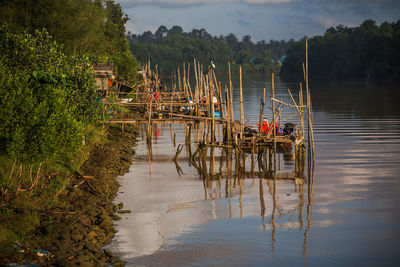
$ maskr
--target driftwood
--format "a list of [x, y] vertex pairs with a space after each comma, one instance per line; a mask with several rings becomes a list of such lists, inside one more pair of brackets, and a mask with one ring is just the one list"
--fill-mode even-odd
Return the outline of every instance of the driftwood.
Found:
[[58, 161], [57, 163], [65, 167], [71, 171], [73, 175], [74, 176], [83, 180], [78, 184], [73, 187], [77, 187], [84, 183], [86, 183], [91, 191], [92, 191], [94, 194], [95, 190], [88, 180], [89, 179], [94, 179], [94, 177], [92, 176], [84, 176], [77, 171], [73, 169], [73, 168], [66, 164]]

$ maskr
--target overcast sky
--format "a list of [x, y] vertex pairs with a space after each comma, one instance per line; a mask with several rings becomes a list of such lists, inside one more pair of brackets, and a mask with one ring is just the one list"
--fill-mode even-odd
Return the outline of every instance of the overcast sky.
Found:
[[141, 33], [149, 30], [153, 32], [162, 24], [170, 28], [175, 25], [181, 26], [185, 32], [190, 31], [194, 28], [199, 29], [203, 28], [213, 35], [226, 35], [233, 32], [239, 38], [247, 34], [251, 35], [253, 41], [264, 40], [298, 39], [304, 36], [311, 36], [323, 34], [327, 28], [341, 24], [348, 26], [356, 26], [366, 19], [373, 19], [379, 24], [385, 21], [393, 22], [400, 19], [400, 0], [116, 0], [122, 7], [125, 13], [129, 16], [130, 20], [127, 24], [127, 30], [133, 33]]

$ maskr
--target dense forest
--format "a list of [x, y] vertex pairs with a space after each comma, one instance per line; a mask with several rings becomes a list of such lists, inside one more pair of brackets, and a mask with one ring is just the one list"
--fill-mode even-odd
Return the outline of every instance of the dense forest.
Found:
[[[381, 79], [396, 80], [400, 80], [400, 20], [392, 23], [384, 22], [379, 26], [372, 20], [366, 20], [358, 27], [350, 27], [340, 26], [328, 28], [323, 36], [316, 36], [309, 39], [309, 70], [310, 76], [353, 77], [359, 77], [374, 80]], [[284, 77], [293, 77], [297, 78], [302, 77], [302, 68], [301, 64], [305, 61], [305, 41], [302, 39], [292, 45], [284, 62], [280, 74]]]
[[9, 29], [13, 31], [33, 33], [37, 30], [45, 29], [54, 40], [63, 46], [63, 52], [67, 55], [71, 56], [82, 55], [87, 55], [91, 61], [106, 62], [114, 62], [116, 66], [116, 70], [122, 79], [126, 79], [133, 82], [136, 79], [137, 67], [136, 59], [131, 54], [126, 36], [125, 25], [128, 19], [127, 15], [123, 12], [121, 6], [112, 0], [103, 1], [99, 0], [90, 1], [84, 0], [43, 0], [39, 1], [27, 0], [6, 0], [1, 2], [0, 7], [0, 24], [7, 24]]
[[[172, 73], [183, 62], [190, 62], [195, 58], [206, 64], [213, 62], [217, 70], [222, 71], [227, 70], [227, 61], [238, 65], [242, 65], [244, 70], [261, 72], [272, 71], [278, 73], [285, 78], [294, 78], [298, 79], [302, 77], [302, 64], [305, 60], [305, 43], [304, 38], [298, 41], [291, 40], [287, 41], [263, 41], [253, 42], [250, 35], [246, 35], [240, 40], [232, 33], [225, 36], [213, 36], [204, 29], [194, 29], [189, 32], [184, 32], [180, 26], [174, 26], [170, 29], [161, 25], [154, 33], [147, 31], [141, 34], [134, 34], [128, 33], [128, 38], [131, 50], [140, 62], [144, 63], [150, 58], [153, 65], [157, 64], [163, 73]], [[396, 80], [400, 79], [400, 53], [398, 47], [400, 47], [400, 21], [391, 23], [385, 22], [379, 26], [372, 20], [366, 20], [358, 27], [346, 27], [341, 25], [327, 29], [324, 35], [309, 38], [309, 70], [310, 76], [351, 77], [360, 77], [368, 79], [387, 79]]]
[[163, 73], [172, 73], [183, 62], [192, 62], [194, 57], [204, 64], [211, 64], [211, 60], [219, 71], [227, 70], [227, 64], [229, 61], [235, 64], [242, 65], [246, 71], [254, 71], [261, 72], [270, 71], [279, 72], [280, 66], [280, 62], [285, 56], [287, 51], [295, 40], [283, 41], [276, 41], [272, 40], [268, 43], [264, 41], [259, 41], [255, 43], [251, 40], [251, 36], [246, 35], [240, 40], [232, 33], [225, 36], [216, 37], [211, 35], [204, 29], [194, 29], [190, 32], [184, 32], [180, 26], [174, 26], [170, 29], [164, 26], [160, 26], [154, 33], [147, 31], [141, 34], [134, 34], [128, 33], [128, 38], [131, 50], [140, 62], [145, 62], [150, 58], [152, 63], [157, 64]]

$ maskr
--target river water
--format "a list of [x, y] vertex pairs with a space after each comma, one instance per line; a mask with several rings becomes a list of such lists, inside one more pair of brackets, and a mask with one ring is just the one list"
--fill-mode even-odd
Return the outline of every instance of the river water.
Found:
[[[400, 86], [390, 85], [374, 85], [363, 82], [342, 82], [312, 81], [310, 85], [313, 103], [316, 156], [314, 176], [306, 174], [304, 180], [277, 179], [275, 183], [269, 179], [261, 179], [254, 175], [239, 180], [227, 174], [223, 151], [215, 150], [216, 163], [214, 172], [222, 174], [218, 180], [204, 182], [195, 167], [188, 163], [185, 150], [179, 155], [177, 165], [173, 160], [177, 147], [171, 141], [176, 134], [176, 145], [184, 143], [185, 129], [184, 125], [160, 126], [153, 128], [152, 158], [150, 162], [144, 135], [138, 142], [130, 172], [118, 178], [121, 185], [116, 202], [124, 202], [124, 209], [131, 209], [133, 213], [121, 215], [122, 219], [115, 222], [119, 231], [109, 247], [131, 266], [376, 266], [400, 266]], [[244, 102], [246, 123], [255, 125], [259, 115], [259, 101], [263, 87], [267, 87], [267, 97], [271, 95], [271, 82], [263, 77], [246, 75], [244, 79]], [[297, 84], [276, 81], [276, 98], [291, 102], [287, 92], [288, 87], [297, 96]], [[282, 154], [278, 156], [279, 173], [290, 173], [294, 167], [294, 161]], [[284, 109], [283, 120], [295, 120], [294, 110]], [[239, 108], [239, 91], [235, 86], [234, 103], [237, 119]], [[270, 104], [268, 100], [265, 115], [271, 119]], [[250, 169], [251, 161], [249, 156], [246, 160], [246, 168]]]

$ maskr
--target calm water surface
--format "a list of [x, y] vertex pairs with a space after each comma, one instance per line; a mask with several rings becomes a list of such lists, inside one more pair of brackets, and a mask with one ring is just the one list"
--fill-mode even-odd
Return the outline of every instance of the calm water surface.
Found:
[[[266, 180], [254, 175], [240, 181], [227, 174], [225, 161], [221, 150], [215, 150], [216, 163], [214, 172], [223, 174], [219, 180], [205, 183], [195, 168], [188, 163], [185, 149], [179, 157], [178, 166], [173, 161], [176, 149], [171, 141], [172, 133], [176, 134], [177, 144], [184, 142], [184, 126], [180, 125], [154, 127], [153, 154], [150, 164], [145, 138], [139, 140], [130, 172], [119, 178], [121, 188], [116, 202], [124, 202], [124, 208], [133, 210], [131, 214], [124, 214], [116, 224], [119, 230], [110, 248], [131, 266], [334, 266], [400, 266], [400, 86], [376, 86], [363, 83], [338, 83], [313, 81], [311, 85], [315, 128], [316, 161], [313, 181], [297, 184], [292, 180]], [[245, 118], [248, 123], [254, 125], [258, 119], [259, 104], [262, 88], [266, 87], [270, 96], [270, 82], [261, 77], [244, 76], [244, 93]], [[297, 94], [296, 85], [278, 81], [276, 97], [289, 102], [287, 87]], [[281, 155], [278, 159], [279, 173], [284, 174], [293, 170], [295, 162]], [[293, 111], [286, 108], [283, 120], [294, 121]], [[238, 90], [235, 90], [235, 106], [238, 111]], [[250, 169], [251, 161], [249, 156], [246, 160], [246, 168]], [[271, 110], [266, 108], [265, 116], [271, 118]]]

